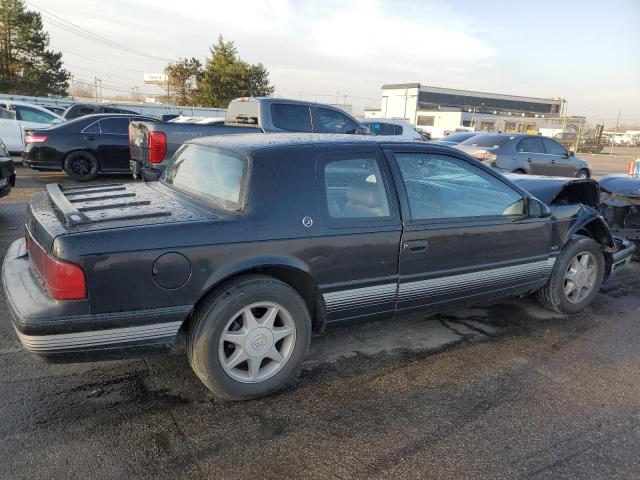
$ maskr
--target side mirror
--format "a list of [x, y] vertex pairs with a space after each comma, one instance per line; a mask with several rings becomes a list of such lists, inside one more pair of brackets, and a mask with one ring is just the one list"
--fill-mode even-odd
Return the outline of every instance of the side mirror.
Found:
[[361, 125], [362, 126], [358, 126], [355, 131], [355, 135], [370, 135], [370, 131], [368, 127]]
[[529, 217], [534, 218], [546, 218], [551, 216], [551, 210], [546, 204], [534, 197], [528, 197], [527, 204], [527, 213]]
[[568, 154], [569, 157], [571, 157], [575, 156], [575, 152], [572, 150], [570, 150]]

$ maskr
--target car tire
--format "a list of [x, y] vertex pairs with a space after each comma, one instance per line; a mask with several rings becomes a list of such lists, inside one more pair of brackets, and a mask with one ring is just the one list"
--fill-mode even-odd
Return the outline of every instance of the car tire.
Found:
[[587, 179], [590, 178], [590, 174], [588, 170], [586, 169], [581, 169], [576, 173], [576, 177], [579, 178]]
[[[571, 314], [580, 312], [591, 304], [599, 292], [603, 281], [605, 270], [605, 263], [604, 256], [599, 243], [589, 237], [577, 235], [568, 242], [556, 260], [550, 277], [546, 285], [536, 292], [538, 302], [546, 309], [563, 314]], [[586, 257], [587, 266], [583, 266]], [[575, 268], [578, 263], [581, 267]]]
[[[261, 275], [240, 276], [217, 289], [197, 307], [187, 333], [187, 355], [192, 368], [203, 384], [214, 393], [231, 400], [245, 400], [270, 394], [281, 388], [298, 373], [311, 340], [311, 318], [306, 303], [293, 287], [272, 277]], [[272, 312], [273, 322], [269, 324]]]
[[525, 175], [529, 173], [526, 170], [522, 169], [514, 169], [512, 173]]
[[99, 171], [99, 165], [97, 159], [90, 152], [80, 150], [69, 153], [64, 161], [63, 168], [69, 177], [79, 182], [83, 182], [91, 180], [95, 178]]

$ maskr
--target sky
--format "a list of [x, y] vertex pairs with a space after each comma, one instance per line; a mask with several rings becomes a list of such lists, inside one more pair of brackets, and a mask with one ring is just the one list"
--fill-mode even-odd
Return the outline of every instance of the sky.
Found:
[[[622, 124], [640, 124], [640, 0], [581, 1], [539, 0], [534, 2], [454, 0], [443, 1], [377, 0], [184, 0], [180, 2], [157, 0], [26, 0], [27, 8], [41, 11], [51, 47], [62, 52], [65, 65], [77, 80], [90, 82], [95, 76], [102, 78], [105, 95], [125, 92], [137, 85], [141, 92], [159, 92], [155, 86], [143, 85], [143, 73], [161, 73], [169, 60], [192, 56], [205, 61], [211, 44], [221, 35], [235, 43], [241, 57], [252, 63], [262, 62], [269, 70], [276, 96], [352, 104], [356, 112], [380, 105], [382, 84], [417, 82], [425, 85], [529, 96], [566, 98], [569, 114], [589, 116], [589, 120], [614, 124], [620, 112]], [[62, 19], [130, 49], [113, 48], [68, 32]]]

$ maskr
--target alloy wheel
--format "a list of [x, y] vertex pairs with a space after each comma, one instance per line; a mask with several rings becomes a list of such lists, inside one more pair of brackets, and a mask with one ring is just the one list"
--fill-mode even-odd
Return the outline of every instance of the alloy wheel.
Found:
[[576, 255], [569, 264], [564, 277], [564, 295], [569, 302], [576, 304], [581, 302], [590, 295], [595, 286], [598, 274], [598, 264], [594, 255], [590, 252], [584, 251]]
[[296, 332], [295, 323], [290, 313], [281, 305], [271, 302], [262, 302], [249, 305], [238, 312], [228, 321], [224, 328], [219, 341], [219, 360], [225, 372], [233, 379], [243, 383], [256, 383], [261, 382], [271, 377], [281, 370], [290, 358], [295, 346]]

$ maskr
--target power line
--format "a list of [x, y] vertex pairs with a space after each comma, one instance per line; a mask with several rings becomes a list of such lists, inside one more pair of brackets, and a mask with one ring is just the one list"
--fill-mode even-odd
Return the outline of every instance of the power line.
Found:
[[51, 23], [71, 33], [99, 44], [113, 48], [122, 52], [128, 53], [163, 61], [171, 62], [174, 60], [150, 54], [113, 41], [103, 36], [97, 34], [75, 24], [59, 16], [40, 7], [29, 1], [25, 1], [28, 5], [41, 11], [43, 16]]
[[139, 73], [147, 73], [143, 70], [140, 70], [111, 63], [106, 62], [87, 56], [79, 54], [66, 50], [62, 51], [63, 55], [71, 55], [75, 56], [101, 64], [110, 66]]
[[109, 73], [92, 69], [71, 64], [64, 62], [64, 63], [66, 67], [70, 67], [73, 69], [78, 69], [86, 71], [92, 73], [97, 73], [107, 77], [114, 77], [130, 81], [134, 81], [133, 78], [135, 77], [128, 77], [120, 75], [114, 74]]

